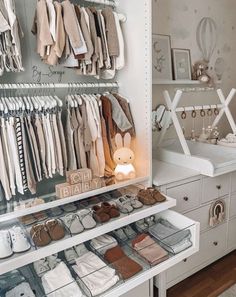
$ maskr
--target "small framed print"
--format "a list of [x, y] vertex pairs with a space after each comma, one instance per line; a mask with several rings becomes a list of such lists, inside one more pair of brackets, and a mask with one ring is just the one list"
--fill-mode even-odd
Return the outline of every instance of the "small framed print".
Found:
[[152, 43], [152, 65], [153, 81], [173, 80], [172, 69], [171, 48], [171, 39], [169, 35], [153, 34]]
[[175, 80], [190, 80], [192, 79], [191, 60], [190, 50], [188, 49], [172, 49], [173, 70]]

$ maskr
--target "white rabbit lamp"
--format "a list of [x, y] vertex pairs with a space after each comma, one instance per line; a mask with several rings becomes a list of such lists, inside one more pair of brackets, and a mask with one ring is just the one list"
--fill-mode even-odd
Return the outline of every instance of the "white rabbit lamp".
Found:
[[116, 134], [115, 138], [115, 142], [117, 147], [117, 149], [114, 154], [113, 158], [117, 165], [115, 169], [115, 176], [117, 180], [121, 181], [123, 180], [135, 178], [136, 175], [134, 166], [132, 164], [134, 160], [134, 153], [130, 148], [131, 141], [131, 137], [129, 133], [126, 133], [123, 140], [121, 134]]

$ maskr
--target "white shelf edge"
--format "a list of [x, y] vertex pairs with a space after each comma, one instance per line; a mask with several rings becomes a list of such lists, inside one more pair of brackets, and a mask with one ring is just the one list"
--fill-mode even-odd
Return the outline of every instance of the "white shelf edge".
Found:
[[74, 202], [88, 198], [94, 196], [108, 192], [114, 190], [124, 187], [140, 183], [145, 182], [149, 180], [149, 176], [144, 176], [146, 177], [139, 177], [134, 179], [116, 183], [116, 184], [108, 186], [103, 187], [95, 190], [82, 193], [81, 194], [62, 199], [57, 199], [57, 200], [46, 203], [41, 204], [36, 206], [20, 210], [16, 210], [12, 212], [7, 213], [0, 215], [0, 223], [4, 222], [24, 216], [59, 206]]
[[158, 80], [160, 81], [156, 80], [153, 80], [152, 84], [155, 85], [192, 85], [201, 84], [201, 82], [196, 80]]
[[120, 296], [124, 294], [145, 282], [159, 274], [164, 271], [165, 271], [178, 263], [186, 258], [190, 257], [191, 256], [199, 250], [197, 247], [192, 247], [184, 251], [177, 255], [172, 257], [167, 260], [148, 270], [142, 273], [120, 285], [101, 295], [101, 297], [109, 297]]
[[[207, 84], [196, 80], [153, 80], [152, 83], [152, 85], [203, 85], [207, 86]], [[222, 83], [222, 81], [216, 81], [215, 84], [217, 84], [217, 85]]]
[[71, 247], [87, 241], [92, 239], [98, 236], [105, 234], [114, 230], [130, 224], [134, 222], [144, 218], [158, 213], [166, 210], [175, 206], [176, 206], [176, 200], [167, 196], [167, 200], [165, 202], [149, 207], [145, 207], [132, 213], [129, 215], [124, 215], [105, 224], [99, 226], [95, 228], [84, 232], [75, 236], [55, 242], [54, 242], [49, 245], [36, 250], [31, 250], [23, 254], [19, 254], [10, 258], [0, 261], [0, 270], [2, 274], [21, 267], [53, 254], [62, 251]]

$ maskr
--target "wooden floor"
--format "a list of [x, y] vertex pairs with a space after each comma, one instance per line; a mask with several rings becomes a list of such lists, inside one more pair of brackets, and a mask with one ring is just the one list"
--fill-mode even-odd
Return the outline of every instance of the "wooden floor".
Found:
[[[192, 276], [173, 287], [168, 290], [167, 297], [216, 297], [236, 283], [236, 251], [235, 251], [221, 259]], [[154, 294], [157, 297], [157, 289]]]

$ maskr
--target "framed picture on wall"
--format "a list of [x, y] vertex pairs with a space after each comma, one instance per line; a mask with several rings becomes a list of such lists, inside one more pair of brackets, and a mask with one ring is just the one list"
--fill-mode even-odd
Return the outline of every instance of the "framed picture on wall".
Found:
[[192, 78], [191, 63], [191, 59], [190, 50], [188, 49], [172, 49], [173, 70], [175, 80], [191, 80]]
[[153, 34], [152, 43], [152, 65], [153, 81], [173, 80], [172, 69], [171, 48], [171, 40], [170, 36], [166, 35], [157, 34]]

